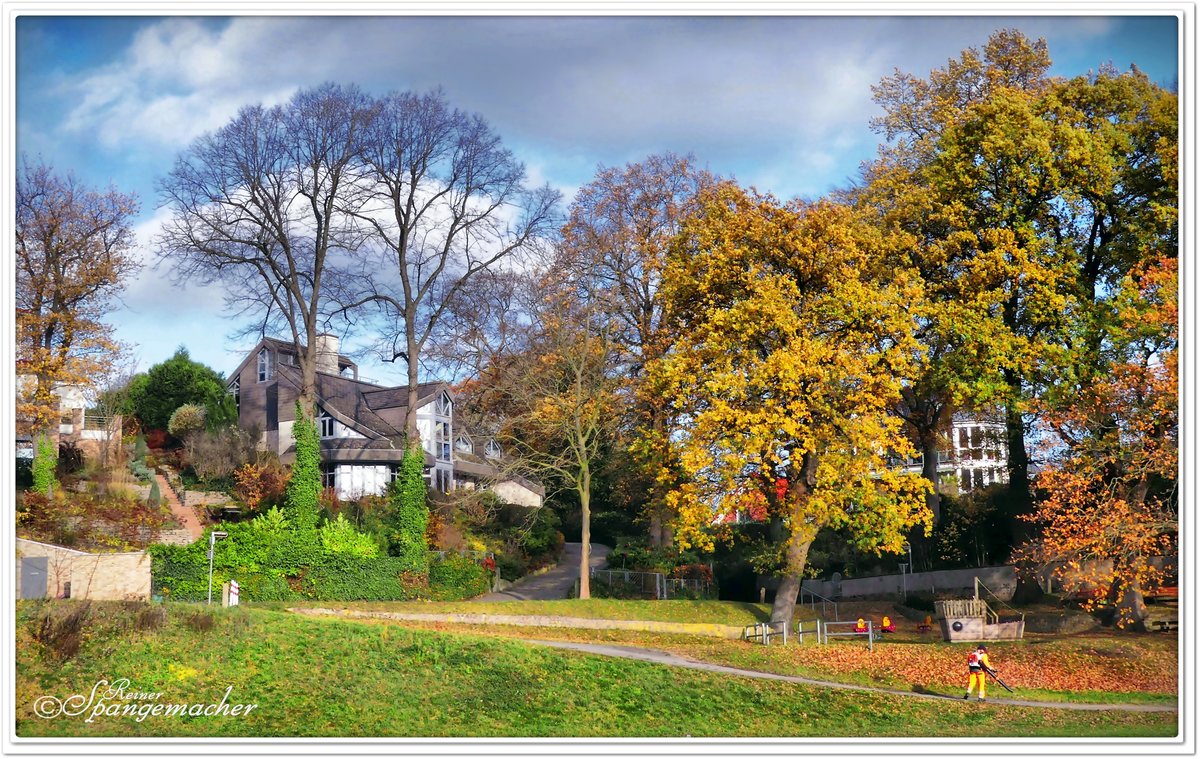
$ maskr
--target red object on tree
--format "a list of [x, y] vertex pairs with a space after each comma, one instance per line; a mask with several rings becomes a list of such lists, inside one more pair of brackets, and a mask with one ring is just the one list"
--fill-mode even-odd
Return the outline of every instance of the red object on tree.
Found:
[[788, 479], [781, 477], [776, 479], [775, 484], [775, 493], [777, 498], [781, 499], [785, 498], [788, 488]]

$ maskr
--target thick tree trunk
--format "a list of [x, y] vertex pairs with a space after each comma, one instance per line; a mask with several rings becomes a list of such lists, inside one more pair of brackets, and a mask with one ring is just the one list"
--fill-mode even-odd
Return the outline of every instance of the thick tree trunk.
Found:
[[1005, 378], [1009, 385], [1010, 398], [1006, 406], [1006, 439], [1008, 450], [1008, 471], [1010, 492], [1013, 498], [1015, 513], [1027, 513], [1032, 505], [1029, 477], [1029, 458], [1025, 440], [1025, 425], [1023, 416], [1017, 404], [1020, 392], [1020, 379], [1013, 371], [1005, 370]]
[[787, 547], [785, 571], [776, 594], [770, 617], [772, 623], [785, 623], [790, 625], [794, 613], [813, 536], [809, 531], [803, 530], [790, 536]]
[[1114, 625], [1123, 630], [1139, 632], [1147, 632], [1148, 611], [1145, 604], [1143, 592], [1137, 580], [1126, 580], [1123, 576], [1118, 576], [1110, 589], [1109, 600], [1114, 608]]
[[933, 488], [926, 496], [926, 504], [933, 516], [934, 525], [940, 521], [940, 494], [938, 490], [939, 483], [938, 464], [938, 454], [937, 435], [935, 430], [922, 431], [921, 438], [921, 450], [923, 455], [922, 470], [922, 476], [932, 484]]
[[409, 350], [407, 357], [407, 403], [405, 427], [405, 433], [410, 446], [421, 444], [419, 432], [417, 426], [416, 412], [418, 400], [419, 368], [417, 354], [410, 341]]
[[662, 520], [657, 510], [651, 505], [649, 519], [649, 537], [651, 548], [659, 548], [662, 544]]

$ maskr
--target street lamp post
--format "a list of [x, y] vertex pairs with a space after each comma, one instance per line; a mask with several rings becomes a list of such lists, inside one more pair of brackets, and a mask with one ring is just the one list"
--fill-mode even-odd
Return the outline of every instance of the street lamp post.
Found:
[[210, 545], [208, 551], [209, 568], [208, 575], [208, 596], [207, 603], [211, 606], [212, 598], [212, 588], [213, 566], [214, 549], [216, 540], [228, 536], [228, 532], [218, 531], [212, 531], [210, 534]]

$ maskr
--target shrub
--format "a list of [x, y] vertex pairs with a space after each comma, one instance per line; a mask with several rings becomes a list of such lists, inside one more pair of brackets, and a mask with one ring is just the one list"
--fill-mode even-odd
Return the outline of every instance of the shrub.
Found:
[[148, 503], [152, 506], [159, 506], [162, 501], [162, 497], [157, 479], [152, 481], [152, 482], [148, 497]]
[[231, 426], [207, 431], [198, 431], [186, 436], [185, 445], [189, 465], [200, 480], [211, 483], [230, 477], [241, 466], [248, 463], [265, 464], [264, 457], [257, 449], [258, 430], [245, 430]]
[[185, 616], [185, 624], [190, 628], [199, 632], [209, 632], [215, 627], [216, 619], [212, 612], [202, 612], [194, 612]]
[[79, 604], [48, 604], [43, 610], [34, 627], [33, 637], [49, 651], [54, 658], [61, 662], [74, 658], [85, 641], [89, 621], [91, 617], [91, 603], [86, 601]]
[[262, 464], [245, 463], [234, 472], [234, 495], [252, 512], [259, 512], [281, 504], [289, 482], [288, 473], [277, 463], [270, 462]]
[[426, 488], [423, 476], [424, 454], [420, 446], [410, 446], [406, 451], [401, 463], [399, 473], [390, 490], [391, 513], [389, 520], [390, 553], [395, 556], [408, 558], [419, 565], [426, 561], [428, 550], [426, 535], [428, 520], [428, 511], [426, 503]]
[[342, 555], [360, 558], [371, 558], [379, 555], [379, 550], [373, 539], [369, 536], [359, 532], [345, 519], [344, 515], [339, 514], [335, 520], [327, 523], [318, 529], [318, 533], [321, 545], [325, 553], [332, 555]]
[[67, 441], [59, 443], [55, 473], [62, 475], [68, 475], [77, 473], [84, 468], [84, 455], [82, 450], [74, 441]]
[[148, 448], [145, 437], [139, 433], [136, 437], [133, 451], [132, 460], [136, 462], [143, 462], [148, 451]]
[[491, 573], [479, 564], [466, 557], [455, 554], [449, 554], [443, 559], [432, 563], [429, 568], [429, 585], [431, 597], [435, 600], [453, 600], [469, 598], [488, 592], [491, 586]]
[[297, 529], [314, 529], [319, 515], [321, 489], [320, 452], [319, 435], [315, 421], [306, 414], [298, 400], [295, 409], [296, 417], [293, 427], [296, 456], [284, 496], [284, 506]]
[[227, 393], [222, 375], [202, 364], [192, 361], [186, 349], [181, 346], [172, 357], [152, 367], [144, 374], [136, 376], [130, 383], [127, 396], [127, 410], [139, 419], [144, 429], [167, 429], [172, 412], [186, 404], [197, 404], [217, 412]]
[[176, 438], [183, 439], [190, 433], [205, 429], [206, 409], [201, 405], [188, 403], [180, 406], [170, 415], [167, 425], [168, 432]]
[[136, 629], [140, 631], [149, 631], [159, 629], [165, 625], [167, 617], [165, 608], [159, 605], [143, 605], [136, 616], [135, 625]]
[[55, 476], [57, 464], [57, 450], [48, 436], [43, 435], [37, 440], [33, 467], [33, 490], [38, 493], [50, 495], [59, 484]]
[[143, 460], [132, 460], [129, 465], [130, 471], [140, 480], [144, 482], [149, 482], [154, 479], [152, 472]]

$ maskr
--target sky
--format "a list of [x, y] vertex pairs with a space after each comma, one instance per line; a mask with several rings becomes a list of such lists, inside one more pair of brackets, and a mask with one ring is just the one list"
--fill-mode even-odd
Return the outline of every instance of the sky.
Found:
[[[850, 183], [881, 140], [867, 125], [878, 112], [869, 87], [897, 69], [924, 76], [968, 47], [980, 47], [997, 28], [1014, 28], [1048, 43], [1055, 76], [1079, 76], [1110, 62], [1122, 71], [1134, 64], [1161, 86], [1177, 87], [1177, 21], [1174, 16], [1010, 17], [967, 17], [425, 17], [19, 17], [16, 28], [16, 134], [18, 155], [45, 162], [90, 184], [138, 194], [141, 210], [134, 221], [143, 268], [108, 319], [142, 371], [185, 345], [193, 358], [227, 374], [235, 368], [254, 340], [232, 336], [242, 324], [225, 312], [218, 288], [172, 287], [150, 244], [166, 213], [160, 207], [155, 184], [193, 139], [228, 122], [243, 105], [284, 103], [294, 92], [325, 82], [354, 83], [374, 94], [441, 87], [452, 105], [483, 115], [527, 168], [531, 181], [561, 190], [565, 206], [600, 166], [619, 166], [662, 151], [692, 154], [711, 171], [784, 198], [815, 198]], [[402, 382], [394, 368], [363, 359], [361, 373], [384, 383]]]

